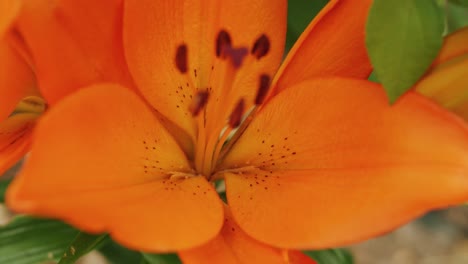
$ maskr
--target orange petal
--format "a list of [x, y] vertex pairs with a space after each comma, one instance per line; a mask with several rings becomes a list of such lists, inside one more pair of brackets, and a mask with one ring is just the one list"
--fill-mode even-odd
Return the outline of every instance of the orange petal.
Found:
[[438, 56], [435, 60], [433, 64], [437, 65], [445, 62], [463, 54], [468, 53], [468, 27], [465, 27], [452, 33], [444, 38], [444, 42], [441, 50]]
[[430, 72], [416, 85], [415, 89], [422, 94], [434, 100], [446, 108], [451, 110], [461, 115], [466, 120], [468, 120], [468, 115], [462, 110], [468, 102], [468, 91], [467, 87], [468, 83], [468, 79], [466, 74], [468, 71], [468, 54], [455, 58], [440, 65]]
[[453, 33], [445, 38], [443, 47], [437, 59], [435, 60], [431, 69], [420, 81], [416, 86], [415, 90], [428, 97], [434, 100], [446, 108], [451, 110], [468, 120], [468, 114], [466, 110], [468, 105], [468, 91], [467, 87], [468, 81], [466, 74], [468, 70], [468, 49], [466, 44], [468, 40], [468, 27]]
[[4, 40], [0, 40], [0, 116], [0, 122], [7, 118], [13, 111], [16, 106], [21, 100], [25, 96], [33, 94], [36, 86], [34, 74], [28, 65], [16, 51]]
[[389, 106], [382, 87], [367, 81], [341, 78], [331, 78], [306, 81], [281, 93], [270, 101], [259, 113], [227, 156], [220, 170], [231, 170], [226, 175], [227, 198], [236, 221], [247, 234], [259, 240], [279, 247], [300, 249], [332, 247], [362, 240], [390, 230], [423, 213], [432, 209], [460, 203], [468, 199], [468, 126], [462, 120], [415, 93], [409, 93], [393, 106]]
[[122, 0], [106, 0], [102, 1], [86, 0], [52, 0], [48, 1], [38, 0], [30, 0], [25, 2], [18, 20], [18, 28], [30, 49], [37, 71], [38, 80], [44, 96], [48, 102], [54, 104], [61, 98], [84, 86], [97, 82], [107, 81], [132, 86], [132, 82], [128, 72], [123, 54], [122, 33]]
[[[273, 75], [282, 59], [286, 26], [286, 1], [258, 0], [253, 5], [251, 1], [221, 1], [217, 0], [191, 1], [178, 0], [174, 1], [131, 0], [125, 2], [124, 36], [126, 56], [133, 76], [141, 91], [154, 107], [174, 123], [178, 124], [194, 138], [196, 134], [196, 126], [189, 110], [196, 92], [207, 89], [214, 92], [221, 89], [224, 98], [237, 98], [218, 111], [230, 110], [239, 97], [248, 97], [248, 104], [252, 104], [257, 88], [260, 73]], [[253, 48], [254, 44], [264, 33], [269, 39], [269, 51], [262, 59], [256, 59], [251, 53], [236, 73], [232, 95], [227, 93], [228, 87], [216, 82], [226, 80], [230, 76], [224, 76], [224, 66], [216, 58], [216, 40], [221, 30], [226, 30], [229, 34], [234, 48], [245, 48], [249, 53]], [[221, 95], [217, 94], [208, 100], [215, 100]]]
[[16, 163], [26, 154], [29, 149], [31, 141], [31, 133], [35, 124], [36, 119], [39, 118], [37, 114], [26, 113], [24, 114], [17, 114], [0, 123], [0, 176], [4, 174], [8, 169]]
[[0, 0], [0, 39], [3, 38], [4, 33], [7, 31], [10, 26], [17, 15], [22, 3], [22, 1], [14, 0]]
[[333, 75], [347, 77], [367, 78], [371, 71], [371, 65], [367, 55], [365, 44], [365, 27], [367, 16], [372, 0], [331, 0], [309, 25], [299, 38], [291, 50], [281, 67], [274, 82], [275, 86], [272, 94], [275, 94], [293, 85], [316, 76]]
[[217, 237], [206, 244], [199, 247], [184, 251], [179, 252], [180, 258], [187, 264], [208, 264], [212, 263], [237, 264], [263, 263], [274, 264], [315, 264], [316, 262], [299, 251], [294, 251], [290, 252], [274, 248], [259, 242], [253, 239], [246, 234], [242, 230], [235, 222], [229, 209], [225, 205], [225, 217], [224, 225], [220, 233]]
[[104, 84], [82, 89], [53, 107], [41, 120], [35, 134], [31, 155], [20, 174], [15, 179], [7, 194], [7, 203], [14, 211], [62, 219], [88, 232], [109, 232], [114, 239], [131, 248], [147, 251], [173, 251], [189, 248], [205, 243], [217, 235], [222, 225], [223, 213], [222, 204], [212, 186], [202, 177], [183, 178], [191, 171], [183, 152], [153, 114], [137, 96], [129, 90], [116, 85]]

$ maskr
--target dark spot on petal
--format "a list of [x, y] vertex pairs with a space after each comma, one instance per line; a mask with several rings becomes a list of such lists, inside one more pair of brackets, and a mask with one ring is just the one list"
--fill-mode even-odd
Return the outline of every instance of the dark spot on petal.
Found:
[[263, 73], [260, 77], [259, 88], [258, 86], [257, 94], [255, 100], [255, 104], [258, 105], [262, 104], [268, 92], [270, 85], [270, 78], [268, 75], [264, 74]]
[[177, 69], [182, 73], [186, 73], [188, 69], [188, 54], [187, 46], [184, 44], [183, 44], [179, 46], [178, 47], [176, 51], [176, 56], [175, 60]]
[[239, 126], [242, 120], [242, 118], [244, 111], [245, 106], [245, 102], [243, 98], [241, 98], [236, 105], [229, 118], [229, 125], [233, 128], [235, 128]]
[[209, 94], [207, 91], [203, 91], [197, 93], [192, 101], [191, 105], [189, 106], [189, 110], [192, 114], [193, 116], [197, 116], [199, 113], [207, 103], [208, 102]]
[[270, 49], [270, 42], [268, 38], [265, 34], [262, 34], [255, 42], [252, 48], [251, 53], [253, 55], [258, 59], [259, 59], [267, 55]]
[[230, 48], [232, 46], [232, 42], [231, 38], [229, 34], [226, 30], [221, 30], [218, 34], [218, 35], [216, 39], [216, 56], [219, 57], [223, 54], [225, 49], [228, 48]]

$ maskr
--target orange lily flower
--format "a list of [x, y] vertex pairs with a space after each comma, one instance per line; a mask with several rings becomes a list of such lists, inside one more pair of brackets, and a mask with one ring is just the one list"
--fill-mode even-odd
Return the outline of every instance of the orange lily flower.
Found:
[[[246, 263], [254, 258], [257, 263], [305, 263], [312, 262], [296, 250], [338, 246], [365, 239], [388, 231], [432, 209], [460, 203], [468, 199], [468, 126], [455, 116], [414, 92], [408, 92], [395, 106], [389, 107], [382, 87], [365, 80], [371, 70], [364, 44], [364, 27], [370, 1], [354, 0], [331, 1], [308, 27], [281, 66], [286, 26], [286, 1], [182, 1], [126, 0], [123, 7], [123, 48], [128, 68], [139, 90], [125, 89], [124, 84], [98, 83], [80, 89], [58, 103], [42, 118], [35, 133], [31, 156], [7, 192], [7, 204], [16, 211], [62, 219], [88, 232], [109, 232], [114, 239], [128, 247], [151, 252], [177, 252], [185, 263]], [[45, 58], [60, 62], [60, 57], [47, 52], [41, 24], [31, 22], [29, 35], [25, 36], [38, 65], [38, 79], [49, 84], [43, 92], [51, 98], [63, 96], [62, 85], [74, 76], [76, 83], [86, 83], [90, 69], [74, 65], [74, 69], [63, 69]], [[63, 0], [61, 8], [77, 5], [79, 11], [90, 10], [99, 14], [107, 4], [120, 1], [83, 1], [79, 5], [70, 0]], [[86, 53], [91, 58], [103, 56], [98, 52], [121, 44], [92, 42], [94, 53]], [[219, 198], [213, 183], [219, 180], [225, 180], [228, 208]], [[100, 64], [99, 71], [114, 77], [113, 72]], [[30, 17], [41, 17], [41, 12], [30, 12]], [[60, 39], [63, 34], [46, 36]], [[68, 24], [79, 29], [77, 21]], [[88, 27], [87, 31], [104, 32]]]
[[[12, 112], [16, 113], [0, 124], [0, 175], [25, 155], [30, 149], [31, 133], [38, 118], [45, 109], [44, 99], [50, 107], [70, 93], [92, 83], [107, 81], [120, 83], [133, 88], [133, 82], [130, 77], [124, 59], [122, 47], [118, 45], [122, 32], [121, 23], [121, 1], [104, 1], [100, 4], [94, 2], [85, 4], [81, 1], [44, 1], [40, 0], [22, 1], [1, 0], [0, 5], [1, 14], [0, 28], [5, 34], [0, 43], [0, 122], [7, 118]], [[43, 37], [51, 34], [52, 39]], [[91, 18], [83, 22], [84, 17]]]
[[429, 97], [445, 107], [453, 111], [468, 121], [468, 88], [467, 90], [468, 81], [466, 75], [468, 71], [468, 26], [449, 35], [445, 38], [443, 47], [426, 76], [417, 84], [415, 89], [419, 92]]
[[41, 101], [31, 96], [38, 96], [34, 75], [29, 64], [26, 61], [24, 55], [19, 52], [18, 47], [19, 42], [15, 42], [10, 31], [10, 29], [16, 18], [21, 6], [21, 1], [2, 0], [0, 3], [0, 176], [23, 156], [29, 148], [31, 140], [31, 132], [38, 115], [44, 110], [44, 106]]

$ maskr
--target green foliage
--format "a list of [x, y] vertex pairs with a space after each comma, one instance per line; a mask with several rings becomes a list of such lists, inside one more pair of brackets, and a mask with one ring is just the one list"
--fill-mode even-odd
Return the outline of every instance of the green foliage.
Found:
[[65, 251], [70, 243], [77, 234], [77, 230], [61, 222], [53, 220], [39, 219], [23, 216], [18, 216], [9, 224], [0, 228], [0, 263], [29, 264], [35, 264], [53, 260], [58, 260]]
[[81, 232], [74, 238], [74, 239], [68, 247], [66, 251], [63, 255], [58, 264], [72, 264], [82, 256], [86, 254], [94, 249], [98, 248], [110, 240], [107, 234], [99, 235], [93, 235]]
[[327, 249], [329, 250], [309, 251], [305, 251], [304, 253], [312, 258], [318, 262], [318, 264], [353, 264], [354, 262], [353, 258], [349, 251], [348, 251], [344, 249]]
[[319, 12], [325, 5], [329, 1], [325, 0], [316, 0], [312, 1], [308, 0], [288, 0], [288, 24], [286, 40], [286, 50], [288, 51], [293, 45], [297, 39], [307, 26], [310, 22]]
[[468, 26], [468, 6], [462, 6], [454, 4], [449, 3], [445, 6], [446, 16], [446, 20], [448, 33], [450, 33], [462, 28]]
[[141, 262], [143, 258], [142, 254], [139, 252], [134, 251], [127, 249], [116, 243], [112, 241], [108, 242], [99, 249], [100, 253], [104, 255], [108, 261], [112, 264], [122, 264], [135, 263], [137, 264]]
[[12, 180], [4, 180], [0, 179], [0, 203], [4, 203], [5, 201], [5, 195], [7, 188], [11, 181]]
[[441, 47], [444, 28], [444, 19], [441, 10], [433, 0], [422, 1], [418, 0], [374, 0], [367, 22], [366, 37], [366, 44], [370, 58], [378, 79], [383, 85], [391, 102], [395, 102], [398, 98], [415, 84], [425, 72], [438, 53]]
[[141, 263], [150, 264], [180, 264], [182, 263], [176, 254], [148, 254], [144, 253], [143, 255], [146, 261]]
[[468, 7], [468, 0], [450, 0], [450, 2], [463, 6]]

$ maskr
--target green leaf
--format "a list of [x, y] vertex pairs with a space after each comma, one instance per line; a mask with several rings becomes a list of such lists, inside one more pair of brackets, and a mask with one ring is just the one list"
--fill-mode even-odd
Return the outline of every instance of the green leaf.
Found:
[[93, 235], [81, 232], [74, 238], [74, 239], [68, 247], [66, 251], [64, 251], [63, 255], [58, 264], [70, 264], [74, 263], [82, 256], [86, 254], [92, 250], [97, 248], [101, 246], [106, 242], [110, 241], [107, 234], [97, 235]]
[[180, 264], [182, 263], [176, 254], [151, 254], [143, 253], [144, 258], [145, 258], [147, 263], [150, 264]]
[[0, 203], [4, 203], [5, 201], [5, 195], [7, 188], [11, 181], [10, 179], [6, 180], [1, 180], [0, 178]]
[[288, 51], [293, 45], [297, 39], [307, 26], [310, 22], [328, 2], [327, 0], [316, 0], [312, 1], [308, 0], [288, 0], [288, 24], [286, 40], [286, 50]]
[[463, 6], [468, 7], [468, 0], [450, 0], [450, 2]]
[[468, 26], [468, 8], [465, 8], [461, 6], [448, 3], [446, 7], [447, 25], [448, 29], [448, 33], [450, 33], [460, 29], [464, 27]]
[[395, 101], [416, 83], [425, 72], [437, 55], [441, 47], [444, 28], [444, 18], [441, 10], [433, 0], [374, 0], [367, 22], [366, 35], [366, 43], [371, 62], [378, 78], [383, 85], [391, 102]]
[[19, 216], [6, 226], [0, 227], [0, 263], [29, 264], [35, 264], [53, 260], [57, 261], [78, 232], [77, 230], [59, 221], [33, 218], [25, 216]]
[[353, 264], [354, 262], [353, 258], [349, 251], [348, 251], [344, 249], [327, 249], [329, 250], [309, 251], [305, 251], [304, 253], [312, 258], [320, 264]]
[[100, 248], [99, 250], [106, 258], [110, 263], [115, 264], [140, 263], [143, 257], [141, 253], [139, 252], [133, 251], [126, 248], [120, 245], [115, 242], [111, 241], [111, 242], [107, 243]]

